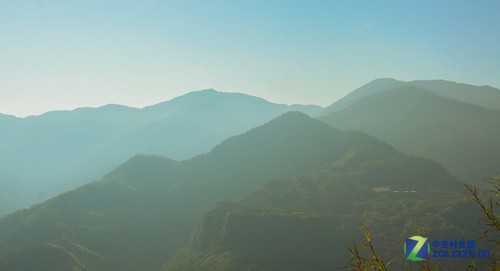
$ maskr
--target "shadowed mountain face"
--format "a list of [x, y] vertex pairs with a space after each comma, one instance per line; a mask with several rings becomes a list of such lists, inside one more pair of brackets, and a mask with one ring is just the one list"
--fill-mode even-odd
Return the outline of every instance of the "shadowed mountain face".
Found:
[[5, 197], [14, 198], [19, 202], [0, 209], [0, 216], [21, 206], [25, 207], [86, 182], [100, 178], [104, 174], [138, 153], [162, 155], [177, 159], [187, 159], [201, 153], [210, 151], [214, 146], [229, 137], [246, 131], [290, 110], [298, 110], [314, 115], [321, 111], [321, 107], [296, 105], [290, 106], [270, 103], [262, 99], [238, 93], [222, 93], [211, 89], [190, 93], [167, 102], [140, 109], [117, 105], [109, 105], [98, 108], [82, 108], [71, 111], [56, 111], [37, 116], [20, 119], [5, 115], [0, 116], [0, 189], [4, 183], [17, 191], [6, 193], [12, 189], [0, 190], [0, 201], [7, 202]]
[[353, 91], [343, 98], [335, 102], [324, 110], [322, 115], [327, 115], [328, 113], [341, 111], [353, 104], [358, 100], [363, 97], [389, 90], [401, 87], [405, 85], [427, 90], [439, 96], [450, 98], [459, 101], [476, 105], [490, 109], [500, 110], [500, 90], [489, 86], [477, 86], [441, 80], [419, 80], [406, 82], [388, 78], [380, 78], [372, 81]]
[[[225, 141], [208, 153], [186, 161], [178, 162], [160, 157], [136, 156], [106, 176], [102, 181], [86, 185], [26, 210], [9, 215], [0, 220], [0, 262], [11, 262], [31, 248], [49, 244], [63, 248], [90, 270], [160, 270], [162, 265], [170, 259], [174, 253], [184, 246], [207, 210], [219, 201], [238, 200], [273, 179], [288, 179], [294, 176], [310, 175], [320, 171], [337, 172], [340, 183], [362, 187], [369, 191], [376, 187], [387, 185], [399, 189], [428, 190], [432, 183], [445, 187], [456, 185], [456, 180], [437, 164], [429, 160], [407, 156], [368, 135], [356, 132], [342, 132], [298, 112], [290, 112], [268, 123]], [[297, 218], [276, 218], [286, 223]], [[290, 228], [291, 232], [302, 227], [300, 223]], [[233, 248], [239, 245], [228, 241], [227, 245]]]
[[388, 90], [361, 98], [348, 107], [341, 111], [328, 114], [321, 119], [338, 128], [362, 131], [375, 136], [403, 151], [415, 155], [429, 158], [439, 162], [459, 178], [470, 182], [493, 176], [500, 173], [500, 145], [497, 140], [500, 136], [500, 111], [487, 109], [482, 107], [438, 96], [428, 91], [410, 86], [404, 86], [399, 88]]
[[[409, 234], [416, 234], [437, 238], [472, 238], [481, 234], [481, 228], [477, 227], [472, 219], [453, 219], [459, 217], [474, 217], [478, 212], [463, 200], [463, 194], [456, 191], [461, 187], [440, 187], [441, 183], [413, 192], [387, 192], [379, 193], [359, 184], [355, 171], [345, 174], [336, 171], [324, 170], [313, 175], [272, 181], [237, 203], [220, 203], [208, 212], [188, 245], [166, 264], [163, 271], [186, 270], [217, 270], [226, 271], [249, 270], [297, 270], [334, 270], [341, 269], [349, 263], [348, 245], [361, 240], [360, 225], [365, 225], [371, 230], [376, 249], [387, 262], [391, 262], [391, 269], [400, 270], [407, 266], [407, 262], [402, 256], [402, 243]], [[453, 270], [460, 270], [463, 262], [456, 260], [432, 260]], [[382, 177], [376, 171], [365, 170], [364, 173], [370, 176], [372, 182]], [[397, 176], [402, 179], [415, 177], [415, 175], [401, 172]], [[489, 242], [477, 242], [478, 247], [493, 248]], [[405, 167], [404, 163], [394, 161], [396, 165], [392, 168]], [[477, 260], [478, 265], [484, 262]]]

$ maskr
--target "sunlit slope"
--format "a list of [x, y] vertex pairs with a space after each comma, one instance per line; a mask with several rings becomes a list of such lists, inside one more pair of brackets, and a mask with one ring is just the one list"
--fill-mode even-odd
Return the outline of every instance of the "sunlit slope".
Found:
[[495, 176], [499, 173], [500, 165], [500, 111], [492, 110], [462, 102], [437, 96], [427, 91], [409, 86], [399, 88], [364, 97], [342, 111], [331, 113], [321, 119], [338, 128], [362, 131], [375, 136], [394, 146], [404, 152], [432, 159], [442, 164], [455, 175], [466, 181], [475, 181], [483, 178]]

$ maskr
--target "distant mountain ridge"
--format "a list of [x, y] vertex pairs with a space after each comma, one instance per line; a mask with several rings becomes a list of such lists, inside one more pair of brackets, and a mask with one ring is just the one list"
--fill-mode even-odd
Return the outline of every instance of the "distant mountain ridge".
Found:
[[[0, 114], [0, 174], [0, 183], [11, 183], [23, 188], [15, 192], [17, 204], [6, 203], [0, 211], [0, 216], [21, 206], [25, 207], [89, 181], [97, 179], [110, 170], [137, 153], [155, 154], [167, 156], [177, 160], [187, 159], [201, 153], [207, 152], [217, 144], [230, 136], [242, 133], [271, 119], [285, 112], [293, 110], [301, 111], [315, 117], [321, 114], [326, 118], [329, 112], [339, 112], [356, 103], [359, 99], [398, 87], [411, 86], [429, 91], [442, 97], [490, 108], [500, 108], [500, 90], [486, 86], [481, 87], [440, 80], [417, 81], [405, 82], [387, 78], [375, 80], [359, 88], [325, 109], [314, 106], [272, 104], [260, 98], [238, 93], [224, 93], [211, 89], [192, 92], [165, 102], [140, 109], [112, 104], [97, 108], [81, 108], [70, 111], [56, 111], [37, 116], [22, 118]], [[481, 163], [461, 169], [465, 178], [482, 176], [482, 170], [488, 166], [488, 172], [495, 172], [496, 160], [488, 165], [480, 159]], [[437, 160], [449, 166], [450, 162], [439, 159]], [[396, 145], [406, 151], [411, 149]], [[418, 155], [423, 152], [410, 152]], [[13, 198], [10, 191], [7, 197]], [[456, 166], [449, 168], [454, 171]]]
[[380, 78], [372, 81], [354, 90], [344, 97], [326, 107], [322, 115], [327, 115], [328, 113], [341, 111], [353, 104], [359, 99], [366, 96], [397, 88], [406, 85], [424, 89], [440, 96], [451, 98], [456, 100], [481, 106], [490, 109], [500, 110], [500, 89], [494, 88], [490, 86], [476, 86], [468, 84], [454, 82], [443, 80], [418, 80], [406, 82], [390, 78]]
[[500, 146], [498, 139], [500, 135], [500, 111], [487, 109], [483, 107], [441, 96], [422, 88], [406, 84], [400, 87], [384, 90], [377, 90], [375, 94], [364, 96], [358, 99], [351, 105], [338, 112], [333, 112], [320, 118], [337, 128], [362, 131], [377, 137], [407, 153], [432, 159], [439, 162], [461, 179], [468, 182], [475, 182], [484, 178], [493, 177], [500, 173]]
[[[141, 109], [112, 104], [97, 108], [80, 108], [69, 111], [53, 111], [42, 115], [18, 118], [0, 114], [0, 171], [15, 177], [15, 184], [24, 189], [17, 192], [24, 194], [20, 203], [24, 207], [98, 178], [137, 153], [143, 153], [167, 156], [176, 159], [187, 159], [201, 153], [206, 152], [225, 139], [262, 124], [281, 114], [291, 110], [298, 110], [313, 115], [318, 114], [323, 108], [316, 106], [286, 105], [270, 103], [260, 98], [238, 93], [223, 93], [211, 89], [189, 93], [171, 100]], [[0, 181], [14, 183], [14, 179], [7, 178]]]

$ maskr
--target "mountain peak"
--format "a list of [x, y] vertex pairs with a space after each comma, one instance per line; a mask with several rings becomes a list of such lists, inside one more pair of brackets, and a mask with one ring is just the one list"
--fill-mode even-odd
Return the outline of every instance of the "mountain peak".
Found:
[[276, 118], [275, 120], [284, 120], [289, 119], [305, 121], [315, 121], [311, 117], [306, 114], [302, 112], [296, 111], [289, 111]]
[[221, 94], [225, 93], [212, 88], [206, 88], [208, 89], [204, 89], [192, 91], [178, 97], [174, 98], [174, 99], [185, 96], [192, 95], [206, 95], [217, 94]]
[[219, 92], [221, 92], [213, 88], [208, 88], [206, 89], [199, 90], [197, 91], [193, 91], [196, 92], [205, 92], [210, 93]]
[[117, 104], [111, 103], [112, 104], [107, 104], [103, 106], [95, 108], [98, 109], [115, 110], [122, 110], [133, 109], [137, 109], [137, 108], [124, 105]]
[[327, 125], [327, 124], [320, 121], [312, 118], [306, 114], [298, 111], [289, 111], [277, 117], [269, 122], [262, 126], [267, 126], [276, 127], [279, 129], [289, 130], [302, 129], [312, 129], [314, 130], [318, 128], [321, 129], [332, 130], [336, 130], [336, 129]]
[[332, 112], [337, 112], [342, 110], [346, 108], [351, 105], [360, 98], [367, 95], [373, 94], [389, 89], [395, 88], [403, 85], [407, 83], [405, 82], [390, 78], [378, 78], [356, 89], [350, 93], [346, 96], [335, 102], [329, 106], [324, 110], [323, 115], [326, 115]]
[[393, 78], [376, 78], [378, 79], [375, 79], [366, 84], [366, 85], [371, 84], [390, 83], [393, 83], [404, 82]]
[[149, 110], [153, 109], [157, 110], [161, 108], [172, 107], [179, 107], [192, 106], [211, 103], [220, 104], [237, 102], [250, 103], [257, 103], [268, 104], [270, 105], [273, 104], [261, 98], [241, 93], [235, 92], [222, 92], [211, 88], [207, 89], [193, 91], [188, 93], [174, 98], [170, 100], [163, 102], [150, 106], [145, 107], [144, 109]]
[[[257, 146], [262, 147], [262, 144], [267, 144], [264, 149], [271, 151], [273, 149], [277, 150], [283, 146], [287, 146], [291, 148], [302, 148], [297, 145], [305, 145], [309, 144], [313, 145], [320, 144], [319, 142], [326, 142], [331, 138], [336, 136], [340, 131], [319, 120], [311, 118], [306, 114], [296, 111], [291, 111], [281, 115], [262, 125], [254, 128], [243, 134], [229, 138], [214, 148], [215, 153], [230, 149], [244, 149], [244, 152], [255, 151], [257, 147], [248, 149], [248, 146]], [[269, 153], [265, 155], [275, 155]], [[282, 151], [285, 149], [279, 149]]]
[[440, 79], [428, 80], [416, 80], [407, 82], [389, 78], [378, 78], [356, 89], [326, 108], [321, 114], [325, 116], [332, 112], [338, 112], [348, 107], [361, 98], [367, 96], [407, 85], [415, 87], [420, 89], [429, 91], [439, 96], [450, 98], [456, 100], [481, 106], [489, 109], [500, 110], [500, 90], [489, 86], [478, 86]]

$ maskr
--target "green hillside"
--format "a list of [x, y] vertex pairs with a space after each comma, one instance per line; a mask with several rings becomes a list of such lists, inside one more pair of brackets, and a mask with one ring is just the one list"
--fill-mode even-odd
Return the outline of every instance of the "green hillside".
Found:
[[[28, 210], [15, 213], [0, 220], [0, 255], [5, 256], [31, 247], [49, 243], [59, 244], [79, 258], [89, 258], [83, 263], [93, 270], [139, 270], [156, 270], [186, 241], [205, 211], [218, 200], [236, 200], [271, 178], [292, 176], [313, 171], [333, 160], [346, 150], [367, 136], [352, 137], [299, 113], [289, 113], [247, 133], [230, 139], [216, 147], [211, 153], [183, 162], [175, 162], [161, 157], [137, 156], [106, 176], [101, 182], [90, 184], [64, 194]], [[144, 249], [151, 252], [143, 254]], [[390, 152], [397, 152], [390, 147]], [[73, 247], [86, 248], [77, 250]], [[126, 259], [136, 259], [131, 262]]]
[[[55, 244], [69, 251], [90, 270], [158, 270], [180, 248], [184, 246], [207, 210], [218, 201], [239, 200], [270, 180], [312, 174], [322, 169], [353, 172], [353, 182], [369, 190], [375, 187], [389, 185], [399, 189], [427, 189], [437, 183], [447, 187], [457, 182], [439, 165], [428, 160], [406, 156], [389, 146], [365, 134], [354, 132], [342, 132], [298, 112], [290, 112], [242, 135], [231, 138], [219, 145], [210, 153], [182, 162], [151, 156], [136, 156], [106, 176], [102, 181], [86, 185], [26, 210], [9, 215], [0, 220], [0, 256], [5, 260], [28, 249], [46, 244]], [[378, 173], [377, 179], [363, 173], [369, 168]], [[407, 178], [397, 178], [402, 173], [406, 173]]]
[[88, 269], [71, 253], [58, 245], [45, 245], [28, 249], [4, 259], [0, 258], [0, 270], [18, 271], [35, 270], [67, 271], [87, 271]]
[[377, 137], [392, 145], [403, 152], [432, 159], [442, 164], [451, 172], [461, 179], [470, 182], [497, 175], [500, 171], [500, 145], [497, 140], [500, 136], [500, 111], [490, 110], [470, 104], [437, 96], [427, 91], [409, 86], [405, 86], [397, 89], [390, 90], [364, 97], [342, 111], [331, 113], [321, 119], [338, 128], [362, 131]]
[[[440, 167], [431, 162], [402, 155], [380, 160], [381, 153], [369, 148], [354, 148], [336, 162], [312, 175], [271, 181], [238, 203], [220, 203], [206, 214], [189, 244], [165, 265], [163, 271], [186, 270], [215, 270], [226, 271], [249, 270], [336, 270], [346, 266], [349, 261], [347, 246], [361, 238], [360, 225], [366, 225], [373, 231], [375, 241], [387, 262], [392, 262], [392, 269], [399, 270], [406, 263], [402, 257], [402, 242], [407, 236], [417, 234], [441, 239], [480, 235], [481, 228], [475, 228], [473, 219], [458, 221], [455, 217], [474, 217], [476, 210], [464, 201], [462, 187]], [[463, 261], [439, 261], [449, 267], [464, 265]], [[377, 192], [374, 188], [389, 186], [390, 191]], [[406, 189], [416, 189], [412, 193]], [[349, 161], [350, 166], [342, 162]]]

